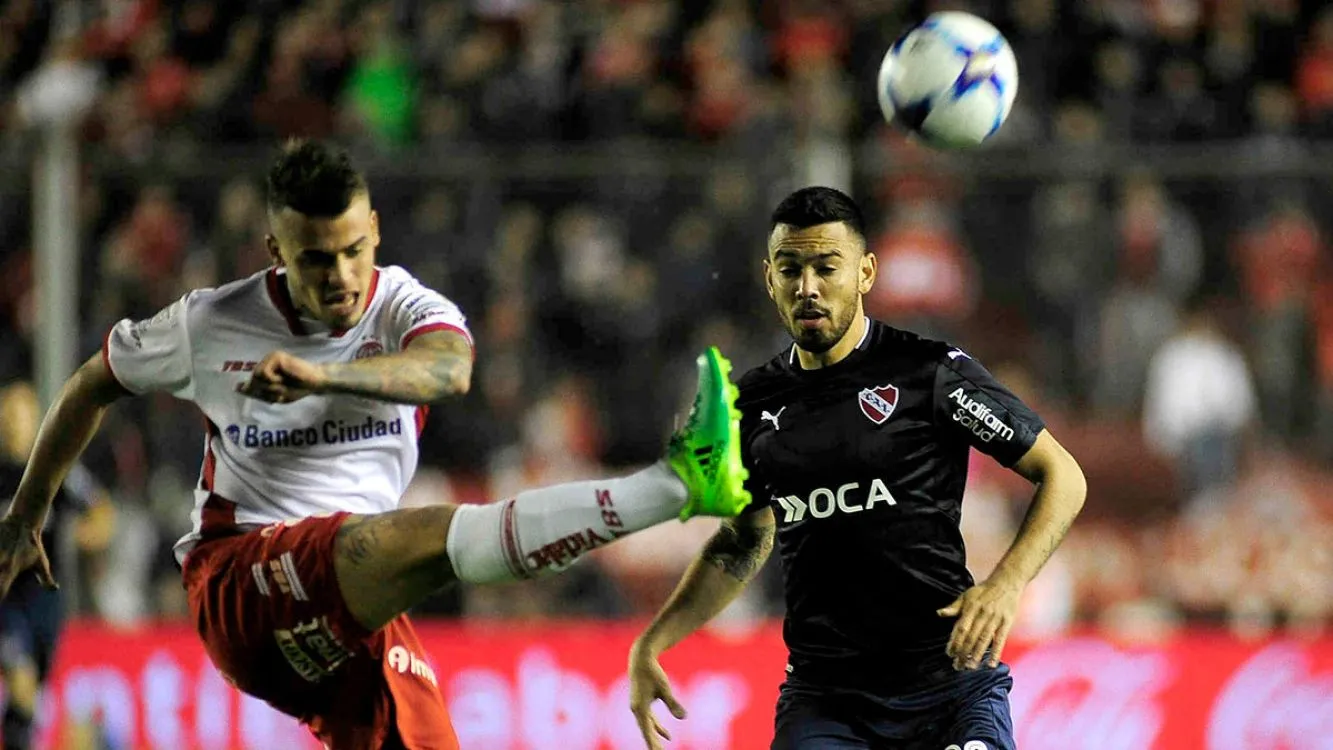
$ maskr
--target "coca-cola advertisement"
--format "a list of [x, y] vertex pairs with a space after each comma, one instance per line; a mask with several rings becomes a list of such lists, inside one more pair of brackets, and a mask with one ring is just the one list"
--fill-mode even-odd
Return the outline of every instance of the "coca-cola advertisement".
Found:
[[[1008, 648], [1015, 679], [1012, 701], [1018, 745], [1022, 750], [1306, 750], [1333, 746], [1333, 639], [1243, 641], [1220, 633], [1190, 632], [1148, 644], [1130, 644], [1091, 634]], [[464, 750], [617, 750], [644, 747], [628, 707], [625, 658], [640, 625], [629, 623], [553, 622], [520, 626], [500, 623], [420, 624], [420, 630]], [[295, 722], [234, 691], [209, 663], [188, 627], [162, 626], [126, 631], [81, 622], [67, 632], [42, 710], [41, 747], [77, 747], [89, 739], [114, 748], [263, 749], [320, 747]], [[765, 623], [751, 630], [699, 633], [665, 655], [663, 662], [690, 717], [682, 722], [659, 710], [678, 750], [755, 750], [768, 747], [774, 703], [786, 660], [778, 623]]]

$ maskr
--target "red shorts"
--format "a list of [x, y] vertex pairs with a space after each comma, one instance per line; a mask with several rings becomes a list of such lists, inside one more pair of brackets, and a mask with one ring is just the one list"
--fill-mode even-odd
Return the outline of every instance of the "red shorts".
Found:
[[347, 513], [275, 524], [254, 531], [201, 542], [184, 562], [184, 582], [197, 629], [213, 663], [235, 687], [302, 721], [324, 743], [334, 750], [405, 748], [413, 750], [455, 750], [459, 748], [434, 672], [425, 660], [425, 652], [407, 616], [400, 616], [376, 632], [368, 632], [348, 611], [334, 576], [333, 555], [334, 538]]

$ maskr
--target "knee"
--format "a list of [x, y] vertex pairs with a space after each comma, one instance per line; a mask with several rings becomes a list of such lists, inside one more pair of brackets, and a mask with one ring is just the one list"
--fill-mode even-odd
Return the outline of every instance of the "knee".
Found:
[[380, 514], [349, 516], [338, 530], [334, 543], [335, 558], [340, 564], [347, 563], [359, 567], [403, 569], [440, 561], [447, 557], [447, 538], [456, 507], [450, 503], [425, 507], [401, 509]]
[[334, 539], [334, 573], [344, 601], [352, 616], [367, 629], [374, 630], [455, 580], [447, 559], [446, 538], [455, 506], [431, 506], [424, 508], [403, 509], [380, 514], [350, 516], [343, 522]]

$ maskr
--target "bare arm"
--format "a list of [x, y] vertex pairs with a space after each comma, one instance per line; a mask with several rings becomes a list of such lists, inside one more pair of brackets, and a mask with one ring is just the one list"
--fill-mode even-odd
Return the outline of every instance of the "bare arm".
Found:
[[66, 383], [45, 415], [18, 489], [7, 516], [16, 519], [28, 528], [40, 530], [43, 526], [52, 501], [67, 475], [97, 430], [108, 406], [121, 397], [129, 394], [116, 380], [99, 354], [88, 359]]
[[1014, 466], [1015, 471], [1039, 486], [1015, 540], [987, 580], [967, 590], [937, 614], [943, 617], [957, 618], [946, 653], [953, 658], [955, 669], [975, 669], [986, 659], [990, 667], [998, 666], [1010, 631], [1016, 618], [1022, 591], [1037, 574], [1063, 539], [1083, 505], [1086, 494], [1086, 481], [1076, 460], [1044, 429], [1032, 447]]
[[1014, 466], [1014, 470], [1037, 485], [1036, 493], [1014, 542], [998, 564], [990, 579], [1023, 588], [1034, 578], [1063, 539], [1083, 506], [1087, 491], [1086, 480], [1077, 462], [1047, 431], [1043, 430], [1034, 445]]
[[272, 352], [259, 362], [248, 381], [238, 387], [238, 391], [248, 396], [273, 403], [290, 403], [313, 393], [336, 393], [356, 395], [391, 402], [425, 405], [453, 396], [465, 394], [469, 389], [472, 369], [472, 350], [469, 342], [462, 334], [452, 331], [434, 331], [414, 338], [402, 352], [369, 357], [348, 363], [312, 363], [283, 351]]
[[629, 654], [630, 704], [648, 750], [660, 750], [659, 737], [670, 739], [670, 735], [652, 713], [652, 704], [660, 699], [677, 719], [685, 718], [686, 710], [673, 695], [665, 672], [658, 661], [658, 656], [696, 630], [726, 607], [739, 594], [760, 568], [771, 552], [775, 533], [775, 523], [772, 511], [767, 509], [726, 520], [709, 541], [698, 558], [694, 560], [671, 596], [650, 625], [636, 640]]
[[471, 345], [463, 335], [453, 331], [436, 331], [414, 338], [403, 352], [367, 358], [348, 363], [327, 364], [322, 367], [327, 379], [323, 392], [357, 395], [400, 403], [427, 404], [467, 393], [470, 387], [473, 357]]
[[697, 559], [691, 564], [673, 593], [651, 624], [640, 637], [635, 647], [655, 656], [676, 644], [710, 620], [735, 599], [766, 561], [773, 547], [775, 532], [775, 522], [771, 508], [726, 520], [709, 541]]

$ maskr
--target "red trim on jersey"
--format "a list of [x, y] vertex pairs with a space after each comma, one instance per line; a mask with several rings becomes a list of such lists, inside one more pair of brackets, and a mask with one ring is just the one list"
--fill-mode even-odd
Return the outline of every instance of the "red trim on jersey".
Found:
[[401, 341], [400, 348], [405, 350], [412, 340], [424, 334], [439, 331], [453, 331], [463, 336], [468, 342], [475, 358], [475, 344], [470, 334], [465, 328], [450, 323], [430, 323], [410, 330], [404, 334]]
[[207, 539], [217, 536], [230, 534], [237, 529], [235, 514], [237, 504], [211, 493], [201, 509], [201, 524], [200, 533], [202, 538]]
[[511, 571], [518, 579], [524, 579], [532, 577], [527, 571], [523, 563], [520, 543], [517, 537], [515, 510], [516, 499], [511, 499], [505, 502], [505, 506], [502, 511], [502, 524], [501, 528], [503, 548]]
[[[370, 284], [362, 310], [363, 317], [369, 310], [374, 298], [378, 285], [380, 272], [377, 266], [373, 271]], [[344, 328], [335, 328], [330, 331], [332, 338], [340, 338], [350, 329]]]
[[274, 306], [284, 318], [292, 335], [305, 336], [307, 332], [291, 299], [288, 287], [279, 277], [278, 269], [275, 267], [270, 269], [266, 277], [266, 285], [269, 296]]
[[416, 409], [415, 416], [415, 420], [417, 437], [420, 438], [425, 426], [429, 412], [429, 406], [425, 405], [419, 405]]
[[212, 445], [212, 440], [216, 437], [220, 436], [220, 432], [215, 424], [205, 416], [206, 428], [206, 450], [200, 478], [200, 488], [212, 494], [215, 486], [216, 457]]
[[111, 335], [114, 331], [114, 326], [105, 334], [101, 352], [103, 363], [106, 369], [118, 386], [128, 393], [132, 393], [116, 374], [111, 364], [109, 356], [109, 344]]
[[363, 313], [368, 311], [374, 299], [377, 289], [380, 276], [380, 268], [374, 267], [370, 285], [367, 294], [365, 303], [363, 307]]

